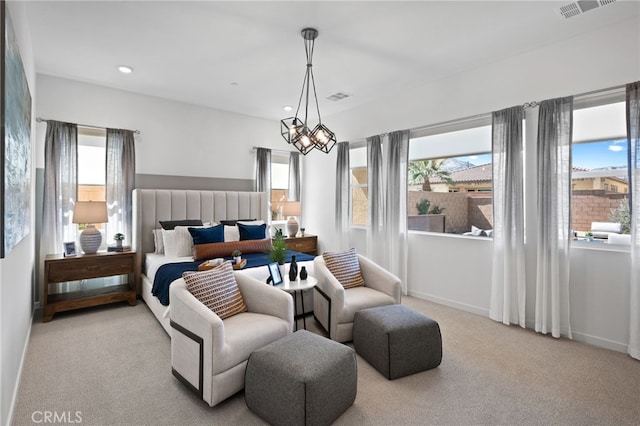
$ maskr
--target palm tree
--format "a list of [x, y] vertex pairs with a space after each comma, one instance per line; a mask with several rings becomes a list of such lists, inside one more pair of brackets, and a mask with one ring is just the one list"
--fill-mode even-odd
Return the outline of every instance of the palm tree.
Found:
[[410, 162], [408, 168], [410, 179], [410, 183], [414, 184], [418, 184], [422, 183], [422, 191], [431, 191], [430, 178], [436, 177], [448, 184], [452, 185], [453, 181], [450, 177], [450, 172], [441, 169], [445, 159], [433, 159], [431, 160], [423, 160]]

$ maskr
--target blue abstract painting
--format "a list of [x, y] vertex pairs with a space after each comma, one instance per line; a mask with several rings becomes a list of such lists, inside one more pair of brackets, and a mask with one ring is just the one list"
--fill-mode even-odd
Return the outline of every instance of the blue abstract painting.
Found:
[[5, 2], [2, 2], [2, 13], [4, 20], [4, 68], [1, 75], [4, 79], [3, 108], [3, 133], [2, 137], [4, 153], [3, 212], [3, 243], [0, 255], [4, 257], [30, 233], [31, 214], [31, 97], [22, 61], [10, 17], [6, 10]]

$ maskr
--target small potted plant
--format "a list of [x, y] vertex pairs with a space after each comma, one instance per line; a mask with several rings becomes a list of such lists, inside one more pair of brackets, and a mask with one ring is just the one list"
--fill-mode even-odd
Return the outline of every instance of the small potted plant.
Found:
[[234, 262], [237, 264], [240, 264], [241, 262], [241, 254], [242, 254], [240, 250], [237, 249], [232, 252], [232, 257], [234, 258]]
[[122, 247], [122, 243], [125, 237], [125, 235], [121, 233], [116, 233], [113, 237], [116, 243], [116, 247]]
[[300, 236], [303, 237], [304, 237], [305, 232], [305, 228], [303, 227], [304, 228], [300, 228]]
[[585, 234], [586, 240], [589, 241], [593, 241], [593, 233], [591, 231], [587, 231]]
[[284, 278], [284, 268], [286, 257], [287, 252], [286, 243], [282, 232], [278, 232], [272, 242], [272, 246], [267, 252], [271, 260], [278, 263], [280, 271], [280, 273]]

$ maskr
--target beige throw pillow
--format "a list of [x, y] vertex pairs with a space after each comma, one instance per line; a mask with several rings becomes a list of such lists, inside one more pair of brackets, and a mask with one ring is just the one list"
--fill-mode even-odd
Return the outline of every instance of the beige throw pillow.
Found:
[[343, 252], [327, 252], [323, 253], [323, 257], [329, 270], [345, 289], [356, 287], [364, 285], [364, 280], [361, 274], [357, 253], [354, 248], [348, 250]]
[[234, 276], [232, 267], [230, 262], [225, 262], [217, 267], [206, 271], [196, 272], [184, 272], [183, 277], [186, 283], [188, 290], [200, 301], [222, 319], [227, 318], [242, 312], [246, 312], [247, 308], [245, 304]]

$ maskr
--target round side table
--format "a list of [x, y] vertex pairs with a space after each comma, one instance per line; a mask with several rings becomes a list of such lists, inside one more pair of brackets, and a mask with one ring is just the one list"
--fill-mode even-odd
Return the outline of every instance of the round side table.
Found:
[[[294, 313], [295, 329], [297, 330], [298, 319], [302, 317], [304, 329], [306, 330], [306, 318], [304, 312], [304, 299], [303, 292], [313, 288], [317, 285], [317, 279], [309, 275], [306, 280], [302, 280], [298, 277], [295, 281], [290, 281], [288, 275], [283, 277], [283, 282], [279, 285], [277, 287], [284, 291], [289, 292], [294, 297]], [[299, 291], [301, 299], [302, 313], [298, 314], [297, 309], [297, 295]]]

